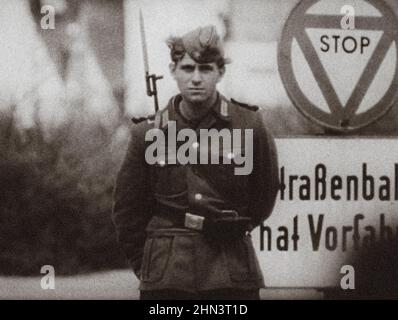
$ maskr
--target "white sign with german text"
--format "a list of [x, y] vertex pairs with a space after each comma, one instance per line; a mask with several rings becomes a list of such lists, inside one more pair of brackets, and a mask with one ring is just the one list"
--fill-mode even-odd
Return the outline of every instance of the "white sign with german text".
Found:
[[368, 247], [382, 238], [398, 237], [398, 143], [397, 139], [338, 138], [334, 139], [310, 138], [288, 139], [277, 139], [281, 184], [275, 207], [269, 219], [252, 233], [253, 240], [264, 276], [266, 285], [272, 287], [337, 287], [341, 278], [340, 269], [350, 258], [351, 254]]

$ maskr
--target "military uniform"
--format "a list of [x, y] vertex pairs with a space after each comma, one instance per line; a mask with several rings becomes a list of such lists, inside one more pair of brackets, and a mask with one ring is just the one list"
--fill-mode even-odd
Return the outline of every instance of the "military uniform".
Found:
[[[140, 291], [174, 290], [194, 293], [225, 289], [257, 290], [265, 285], [249, 234], [240, 234], [227, 240], [218, 239], [203, 232], [186, 227], [185, 221], [186, 213], [203, 218], [206, 222], [221, 216], [226, 212], [235, 212], [241, 217], [251, 217], [251, 225], [249, 231], [257, 226], [269, 216], [273, 208], [279, 184], [277, 159], [274, 142], [264, 125], [261, 113], [257, 108], [228, 100], [218, 93], [217, 101], [203, 118], [195, 122], [185, 118], [180, 109], [181, 95], [174, 96], [165, 108], [146, 120], [136, 121], [132, 128], [131, 137], [125, 159], [118, 175], [114, 196], [113, 220], [115, 224], [119, 241], [123, 246], [132, 267], [140, 282]], [[233, 160], [233, 154], [247, 152], [246, 144], [242, 143], [237, 151], [220, 143], [217, 148], [202, 148], [197, 142], [191, 147], [197, 149], [198, 158], [203, 153], [210, 157], [215, 151], [219, 159], [219, 164], [180, 164], [178, 160], [165, 162], [176, 154], [170, 154], [166, 145], [158, 155], [158, 161], [150, 166], [145, 158], [145, 152], [151, 141], [145, 141], [145, 136], [148, 130], [155, 128], [163, 131], [167, 138], [170, 123], [175, 123], [177, 132], [188, 128], [196, 131], [199, 138], [200, 129], [214, 129], [218, 130], [253, 129], [253, 169], [249, 175], [236, 175], [234, 170], [237, 165]], [[182, 143], [178, 141], [177, 150]]]

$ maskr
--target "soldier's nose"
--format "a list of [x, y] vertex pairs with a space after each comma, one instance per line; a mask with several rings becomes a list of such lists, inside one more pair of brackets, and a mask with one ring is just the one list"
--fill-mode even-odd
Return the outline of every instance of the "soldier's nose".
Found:
[[201, 83], [202, 79], [200, 74], [198, 70], [195, 70], [193, 74], [191, 79], [192, 83], [197, 85]]

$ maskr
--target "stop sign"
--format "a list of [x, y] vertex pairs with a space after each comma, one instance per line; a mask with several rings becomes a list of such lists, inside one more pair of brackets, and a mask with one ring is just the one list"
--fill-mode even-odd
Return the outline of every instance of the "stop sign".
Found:
[[[382, 0], [303, 0], [292, 11], [285, 25], [279, 46], [278, 64], [281, 77], [288, 94], [296, 108], [308, 118], [325, 127], [342, 131], [357, 129], [374, 122], [389, 110], [398, 96], [398, 20], [393, 11]], [[348, 19], [351, 23], [346, 28], [344, 23]], [[350, 16], [346, 13], [344, 8], [350, 8]]]

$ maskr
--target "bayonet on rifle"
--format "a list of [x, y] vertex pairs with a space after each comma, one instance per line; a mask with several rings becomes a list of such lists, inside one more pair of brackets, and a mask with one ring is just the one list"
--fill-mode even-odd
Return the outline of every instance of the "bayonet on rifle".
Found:
[[154, 105], [156, 113], [159, 110], [156, 81], [161, 79], [164, 77], [162, 76], [158, 76], [155, 74], [150, 74], [149, 69], [147, 46], [145, 34], [145, 30], [143, 14], [140, 8], [139, 18], [140, 22], [140, 28], [141, 40], [142, 50], [144, 63], [145, 73], [145, 77], [147, 94], [149, 97], [153, 96], [154, 98]]

